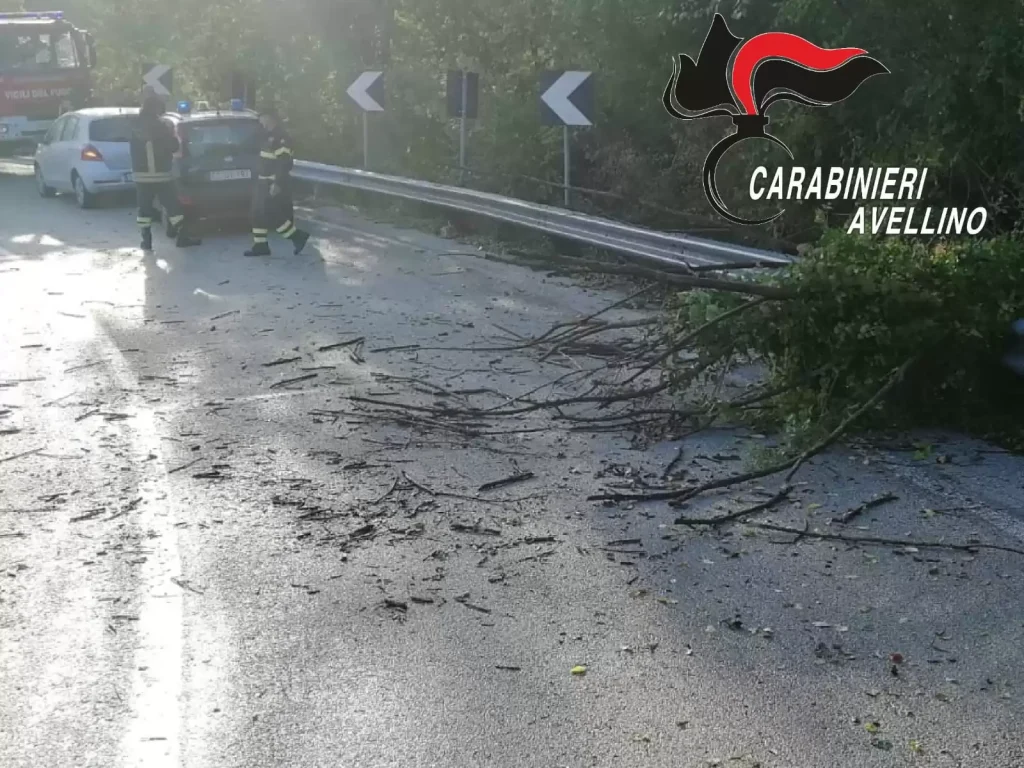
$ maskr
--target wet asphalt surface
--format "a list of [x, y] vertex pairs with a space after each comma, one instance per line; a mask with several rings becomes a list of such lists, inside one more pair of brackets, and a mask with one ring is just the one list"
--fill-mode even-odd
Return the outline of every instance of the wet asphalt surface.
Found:
[[[1024, 619], [1020, 554], [817, 541], [738, 526], [714, 534], [672, 524], [677, 514], [706, 515], [758, 500], [757, 488], [741, 488], [675, 509], [663, 503], [607, 504], [585, 501], [588, 494], [662, 472], [676, 452], [673, 443], [640, 448], [623, 435], [573, 431], [545, 410], [472, 434], [388, 419], [354, 396], [425, 406], [440, 402], [491, 403], [481, 388], [518, 396], [591, 361], [519, 351], [445, 351], [426, 347], [508, 346], [509, 331], [526, 337], [622, 298], [629, 286], [596, 288], [474, 255], [472, 247], [372, 223], [350, 212], [322, 209], [308, 253], [293, 258], [279, 242], [271, 259], [243, 259], [244, 235], [218, 234], [196, 250], [178, 251], [159, 235], [153, 257], [137, 252], [133, 210], [124, 206], [81, 212], [68, 200], [39, 200], [29, 177], [0, 175], [0, 517], [0, 765], [12, 768], [338, 766], [690, 766], [852, 768], [911, 765], [1016, 768], [1024, 765]], [[995, 542], [1020, 548], [1022, 463], [977, 444], [934, 437], [932, 453], [845, 447], [801, 471], [794, 499], [761, 518], [800, 528], [905, 539]], [[699, 479], [735, 471], [754, 438], [716, 432], [687, 440], [679, 466]], [[887, 491], [898, 497], [840, 527], [827, 520]], [[480, 491], [482, 484], [529, 471], [535, 477], [504, 488]]]

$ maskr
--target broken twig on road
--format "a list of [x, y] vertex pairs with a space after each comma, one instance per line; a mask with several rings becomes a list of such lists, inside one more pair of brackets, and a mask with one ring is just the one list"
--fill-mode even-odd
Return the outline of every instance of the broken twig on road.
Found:
[[881, 496], [861, 504], [848, 510], [843, 514], [838, 517], [831, 519], [831, 523], [848, 524], [859, 515], [866, 511], [889, 502], [897, 500], [898, 496], [890, 492], [887, 492]]
[[305, 375], [284, 380], [271, 384], [269, 388], [272, 389], [309, 380], [316, 378], [319, 375], [315, 373], [311, 373]]
[[628, 494], [608, 493], [591, 495], [587, 499], [593, 501], [631, 501], [686, 500], [709, 491], [733, 486], [779, 473], [788, 470], [783, 482], [783, 486], [789, 486], [796, 473], [805, 462], [830, 446], [844, 434], [855, 421], [878, 404], [900, 380], [917, 358], [910, 358], [897, 368], [893, 370], [885, 383], [877, 392], [849, 415], [827, 436], [794, 459], [790, 458], [763, 469], [748, 472], [708, 482], [696, 487], [642, 494]]
[[27, 451], [4, 458], [0, 458], [0, 463], [4, 463], [36, 454], [41, 453], [44, 449], [44, 447], [40, 447], [29, 451]]
[[902, 547], [910, 547], [953, 550], [958, 551], [975, 552], [981, 549], [1000, 551], [1024, 555], [1024, 549], [995, 544], [981, 543], [952, 543], [933, 541], [923, 541], [886, 537], [833, 534], [816, 531], [803, 530], [769, 523], [749, 523], [750, 527], [771, 531], [793, 534], [798, 536], [860, 544], [890, 545]]
[[530, 479], [535, 476], [533, 472], [527, 471], [502, 479], [485, 483], [478, 488], [479, 493], [500, 488]]

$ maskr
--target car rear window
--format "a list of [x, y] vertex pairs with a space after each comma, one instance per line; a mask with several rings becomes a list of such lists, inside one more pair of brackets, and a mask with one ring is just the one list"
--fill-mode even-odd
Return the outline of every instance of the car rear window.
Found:
[[96, 142], [115, 142], [124, 143], [129, 142], [138, 119], [136, 115], [127, 115], [95, 120], [90, 123], [89, 130], [89, 140]]
[[255, 120], [229, 120], [220, 122], [212, 121], [205, 121], [186, 124], [184, 134], [190, 154], [196, 158], [212, 152], [222, 152], [228, 149], [250, 153], [259, 151], [259, 147], [261, 135], [259, 122]]

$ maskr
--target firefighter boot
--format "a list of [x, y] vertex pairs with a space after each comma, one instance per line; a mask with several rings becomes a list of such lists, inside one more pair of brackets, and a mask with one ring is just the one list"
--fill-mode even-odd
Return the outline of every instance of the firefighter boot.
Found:
[[267, 256], [271, 255], [271, 251], [267, 242], [255, 242], [249, 250], [245, 251], [244, 256], [251, 257]]
[[301, 253], [310, 237], [310, 233], [302, 230], [297, 230], [291, 239], [294, 249], [294, 254], [297, 255]]
[[142, 235], [141, 248], [143, 251], [150, 252], [153, 250], [152, 241], [152, 234], [151, 229], [145, 228], [141, 230]]
[[182, 230], [177, 233], [176, 240], [176, 247], [180, 248], [184, 248], [198, 246], [202, 244], [202, 240], [197, 238], [191, 237], [187, 234]]

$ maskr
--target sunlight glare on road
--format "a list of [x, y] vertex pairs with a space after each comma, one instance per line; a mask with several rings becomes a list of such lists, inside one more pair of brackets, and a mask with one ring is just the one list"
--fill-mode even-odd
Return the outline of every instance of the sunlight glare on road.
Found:
[[11, 242], [17, 244], [30, 244], [37, 243], [44, 246], [51, 247], [59, 247], [65, 245], [65, 243], [57, 239], [45, 234], [41, 235], [31, 234], [25, 234], [12, 237]]

